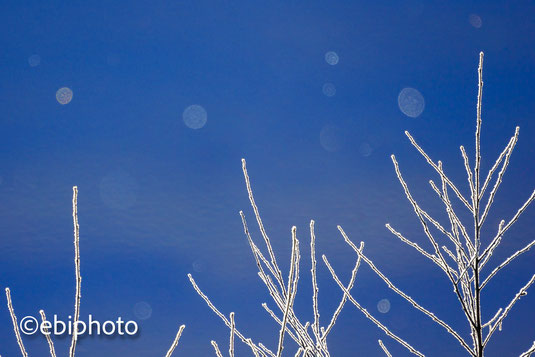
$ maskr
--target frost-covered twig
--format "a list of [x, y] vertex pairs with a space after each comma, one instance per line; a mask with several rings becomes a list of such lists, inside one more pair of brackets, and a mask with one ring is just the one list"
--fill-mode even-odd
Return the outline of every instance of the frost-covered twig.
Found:
[[[193, 287], [198, 294], [207, 304], [214, 313], [216, 313], [225, 324], [227, 327], [231, 328], [231, 323], [225, 316], [225, 315], [220, 312], [210, 300], [201, 290], [196, 283], [191, 274], [188, 274], [188, 277]], [[236, 337], [237, 335], [243, 343], [249, 344], [247, 339], [241, 334], [238, 329], [234, 329]], [[269, 351], [269, 355], [273, 357], [277, 357], [273, 352]], [[261, 350], [260, 348], [255, 346], [255, 350]]]
[[272, 264], [275, 271], [275, 276], [281, 287], [284, 291], [284, 284], [281, 270], [279, 269], [273, 249], [269, 238], [265, 230], [258, 208], [254, 199], [246, 166], [246, 162], [245, 159], [242, 159], [242, 170], [244, 175], [246, 186], [248, 193], [250, 202], [254, 212], [259, 227], [262, 235], [265, 241]]
[[380, 322], [364, 308], [358, 303], [350, 293], [343, 285], [332, 267], [329, 262], [326, 256], [322, 254], [322, 257], [333, 278], [342, 290], [349, 300], [355, 306], [369, 319], [377, 326], [381, 329], [390, 337], [397, 341], [412, 353], [416, 355], [421, 357], [425, 357], [422, 353], [418, 351], [405, 341], [396, 335]]
[[[489, 171], [485, 180], [481, 182], [481, 164], [482, 160], [481, 147], [483, 75], [483, 52], [479, 55], [475, 145], [475, 158], [472, 169], [465, 147], [460, 146], [470, 192], [471, 202], [466, 199], [456, 185], [445, 174], [440, 159], [435, 163], [410, 134], [405, 132], [411, 143], [439, 175], [442, 183], [442, 190], [431, 179], [429, 183], [444, 205], [451, 227], [449, 231], [422, 208], [413, 197], [403, 177], [398, 162], [393, 154], [392, 159], [395, 171], [407, 198], [419, 220], [425, 234], [434, 249], [430, 253], [394, 229], [389, 224], [385, 225], [396, 237], [441, 268], [449, 279], [469, 324], [473, 347], [469, 347], [457, 330], [436, 317], [433, 313], [420, 306], [408, 295], [396, 287], [392, 283], [349, 239], [341, 228], [339, 229], [347, 243], [355, 250], [360, 258], [393, 290], [452, 334], [473, 357], [483, 357], [485, 348], [493, 333], [501, 324], [513, 306], [535, 280], [535, 275], [518, 293], [504, 310], [500, 309], [496, 315], [486, 323], [482, 323], [482, 298], [481, 291], [496, 274], [515, 259], [535, 246], [535, 240], [516, 252], [499, 265], [483, 280], [480, 273], [502, 241], [505, 234], [527, 208], [535, 199], [535, 191], [508, 222], [501, 220], [496, 236], [490, 241], [482, 238], [482, 227], [488, 216], [511, 159], [512, 153], [518, 141], [519, 131], [517, 126], [514, 134]], [[448, 196], [448, 189], [451, 189], [468, 210], [474, 221], [465, 223], [459, 219], [465, 215], [456, 212]], [[455, 250], [439, 242], [431, 232], [432, 225], [453, 243]], [[482, 204], [485, 191], [492, 181], [496, 170], [498, 174], [484, 206]], [[445, 252], [454, 263], [446, 261], [442, 252]], [[482, 331], [489, 326], [489, 332], [485, 338]], [[473, 224], [473, 234], [469, 234], [467, 228]], [[384, 326], [376, 323], [381, 329], [385, 330]], [[481, 247], [485, 242], [489, 242], [485, 247]]]
[[74, 260], [75, 264], [76, 291], [75, 300], [73, 322], [73, 332], [71, 344], [69, 352], [70, 357], [74, 357], [75, 353], [76, 345], [78, 337], [78, 323], [80, 311], [81, 291], [81, 282], [82, 280], [80, 272], [80, 258], [79, 235], [79, 228], [77, 212], [77, 202], [78, 190], [77, 186], [73, 186], [73, 197], [72, 201], [73, 211], [74, 240], [75, 254]]
[[354, 244], [348, 237], [342, 228], [343, 227], [337, 226], [344, 239], [370, 268], [386, 283], [388, 287], [410, 303], [416, 308], [428, 316], [434, 321], [448, 331], [451, 335], [455, 337], [459, 342], [467, 351], [471, 352], [470, 348], [460, 335], [447, 324], [436, 316], [435, 314], [424, 308], [413, 299], [394, 285], [375, 265], [364, 253], [360, 252]]
[[[230, 321], [231, 325], [230, 329], [229, 348], [229, 355], [230, 357], [234, 357], [234, 339], [235, 329], [234, 312], [231, 312], [230, 315]], [[249, 340], [250, 342], [250, 339], [246, 339]]]
[[216, 342], [212, 340], [211, 343], [215, 351], [217, 357], [223, 357], [223, 356]]
[[383, 343], [382, 340], [379, 339], [378, 342], [380, 346], [386, 355], [388, 357], [392, 357], [392, 355], [391, 354]]
[[284, 346], [283, 342], [286, 331], [286, 325], [288, 321], [288, 316], [296, 294], [298, 272], [297, 271], [299, 263], [299, 244], [296, 235], [296, 228], [295, 225], [292, 229], [292, 248], [290, 270], [288, 279], [287, 298], [286, 305], [279, 335], [279, 339], [277, 353], [277, 357], [281, 357]]
[[[56, 357], [54, 345], [52, 339], [51, 341], [50, 333], [47, 328], [43, 326], [43, 329], [45, 333], [45, 337], [49, 346], [49, 351], [51, 355], [51, 357]], [[47, 320], [46, 321], [46, 316], [43, 310], [40, 310], [39, 312], [41, 316], [42, 321], [43, 325]]]
[[[292, 241], [289, 273], [287, 280], [283, 278], [282, 273], [277, 263], [276, 255], [261, 218], [252, 190], [245, 160], [242, 158], [242, 167], [247, 191], [251, 205], [267, 251], [265, 256], [252, 238], [244, 213], [240, 211], [243, 228], [258, 270], [258, 275], [266, 287], [279, 312], [272, 311], [266, 303], [261, 303], [263, 307], [278, 325], [279, 329], [277, 348], [272, 351], [260, 343], [255, 344], [235, 329], [235, 335], [250, 346], [253, 353], [260, 356], [281, 357], [283, 354], [286, 334], [297, 343], [298, 348], [295, 356], [310, 357], [330, 357], [326, 340], [343, 308], [348, 298], [344, 293], [327, 326], [321, 326], [318, 300], [319, 300], [318, 292], [316, 250], [316, 239], [313, 219], [310, 223], [310, 247], [312, 287], [312, 323], [308, 322], [304, 323], [297, 317], [294, 308], [300, 274], [300, 247], [296, 227], [292, 227], [291, 234]], [[191, 275], [187, 275], [195, 290], [208, 305], [223, 321], [230, 329], [233, 324], [215, 306], [212, 302], [200, 289]], [[351, 278], [346, 288], [348, 292], [352, 289], [360, 263], [360, 257], [352, 272]]]
[[526, 351], [522, 353], [519, 357], [529, 357], [533, 354], [535, 353], [535, 341], [534, 341], [532, 346]]
[[173, 342], [170, 348], [166, 354], [166, 357], [171, 357], [171, 356], [178, 345], [179, 340], [185, 327], [185, 325], [181, 325]]
[[[79, 321], [81, 294], [81, 287], [80, 260], [79, 231], [77, 203], [78, 194], [78, 190], [77, 186], [73, 186], [72, 210], [74, 233], [74, 238], [75, 256], [74, 260], [75, 264], [76, 291], [75, 296], [75, 308], [74, 317], [72, 323], [73, 327], [71, 344], [69, 350], [69, 356], [74, 357], [78, 335], [77, 322]], [[16, 338], [23, 357], [29, 357], [24, 347], [17, 322], [17, 319], [12, 306], [10, 288], [5, 288], [8, 308], [10, 313]], [[38, 331], [43, 331], [48, 344], [51, 357], [56, 357], [55, 348], [48, 329], [45, 324], [47, 322], [45, 314], [43, 310], [39, 310], [42, 322], [42, 325], [38, 326]], [[179, 330], [171, 347], [165, 357], [170, 357], [177, 345], [185, 325], [182, 325]]]
[[318, 291], [316, 267], [315, 241], [314, 222], [315, 221], [311, 220], [310, 225], [310, 229], [311, 239], [310, 243], [311, 257], [311, 270], [312, 282], [313, 296], [312, 294], [313, 307], [314, 321], [312, 324], [312, 330], [316, 338], [316, 342], [317, 344], [321, 343], [320, 331], [319, 320], [320, 315], [318, 309]]
[[7, 303], [8, 309], [12, 320], [14, 332], [16, 337], [17, 342], [19, 346], [21, 353], [24, 357], [28, 357], [28, 355], [25, 349], [20, 333], [16, 315], [15, 314], [12, 304], [11, 295], [11, 294], [9, 287], [5, 288]]
[[535, 240], [516, 252], [508, 258], [505, 261], [495, 268], [483, 282], [481, 285], [481, 289], [483, 289], [490, 280], [495, 276], [497, 272], [506, 266], [513, 260], [522, 254], [530, 250], [535, 244]]
[[[342, 299], [334, 313], [328, 326], [322, 333], [322, 339], [324, 343], [327, 336], [334, 325], [346, 302], [348, 297], [344, 292]], [[360, 256], [359, 256], [352, 271], [351, 277], [349, 282], [346, 288], [347, 291], [351, 291], [354, 284], [355, 278], [361, 264], [361, 260]], [[362, 252], [364, 248], [364, 242], [361, 242], [360, 245], [359, 250]]]
[[535, 273], [528, 282], [522, 287], [509, 304], [504, 310], [500, 316], [493, 325], [485, 339], [483, 343], [484, 347], [488, 342], [495, 331], [497, 327], [502, 325], [503, 321], [507, 316], [510, 311], [519, 299], [523, 296], [527, 295], [527, 291], [532, 284], [534, 283], [535, 279]]

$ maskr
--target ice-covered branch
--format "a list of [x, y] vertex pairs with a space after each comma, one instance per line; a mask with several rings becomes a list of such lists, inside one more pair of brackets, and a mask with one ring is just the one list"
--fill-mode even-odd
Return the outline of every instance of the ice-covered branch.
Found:
[[[329, 324], [322, 334], [322, 340], [324, 344], [327, 336], [329, 334], [335, 323], [345, 304], [347, 300], [347, 295], [343, 293], [343, 297], [333, 315]], [[350, 280], [346, 288], [346, 290], [350, 292], [353, 287], [355, 279], [361, 263], [361, 258], [359, 256], [352, 271]], [[359, 250], [362, 252], [364, 248], [364, 242], [361, 242], [360, 245]]]
[[259, 212], [257, 205], [256, 205], [251, 187], [249, 176], [247, 171], [245, 159], [242, 159], [242, 168], [245, 180], [247, 190], [250, 202], [252, 207], [259, 227], [267, 247], [271, 262], [275, 271], [275, 277], [282, 286], [284, 285], [283, 280], [282, 273], [278, 266], [274, 252], [272, 248], [270, 240], [266, 232], [261, 218]]
[[72, 201], [73, 209], [74, 242], [75, 250], [75, 260], [74, 258], [75, 266], [76, 290], [74, 310], [73, 323], [73, 332], [72, 339], [69, 352], [70, 357], [74, 357], [78, 336], [78, 323], [80, 311], [81, 291], [81, 282], [82, 280], [80, 272], [80, 258], [79, 235], [79, 228], [77, 212], [77, 203], [78, 189], [75, 185], [73, 188], [73, 197]]
[[182, 325], [180, 326], [175, 338], [166, 355], [166, 357], [171, 357], [171, 356], [178, 345], [178, 343], [181, 337], [182, 333], [185, 328], [185, 325]]
[[321, 344], [320, 325], [320, 315], [318, 309], [318, 290], [316, 266], [317, 265], [316, 258], [315, 239], [314, 224], [314, 220], [311, 220], [310, 225], [310, 232], [311, 238], [310, 242], [311, 260], [312, 293], [312, 300], [314, 320], [312, 324], [312, 330], [314, 335], [316, 339], [316, 343], [318, 346]]
[[[493, 246], [498, 244], [500, 239], [511, 226], [517, 221], [520, 216], [533, 201], [535, 198], [535, 189], [531, 195], [525, 203], [519, 208], [517, 212], [506, 225], [501, 228], [497, 234], [493, 239], [489, 245], [485, 250], [480, 256], [480, 260], [485, 258], [488, 253], [496, 247]], [[502, 226], [502, 224], [499, 225]]]
[[527, 284], [522, 287], [509, 304], [504, 310], [503, 312], [493, 325], [490, 330], [484, 341], [483, 346], [486, 346], [492, 335], [495, 332], [496, 328], [502, 324], [504, 319], [505, 319], [510, 311], [519, 299], [523, 296], [527, 295], [527, 291], [532, 284], [535, 280], [535, 273], [528, 282]]
[[295, 225], [292, 229], [292, 245], [291, 262], [288, 280], [288, 285], [286, 297], [287, 300], [280, 331], [279, 335], [279, 339], [277, 353], [277, 357], [281, 357], [284, 346], [283, 344], [284, 338], [286, 331], [286, 325], [288, 321], [288, 316], [295, 297], [296, 290], [297, 286], [297, 282], [299, 259], [298, 245], [299, 245], [296, 235], [296, 229]]
[[526, 351], [522, 353], [519, 357], [529, 357], [533, 354], [535, 353], [535, 341], [534, 341], [532, 346]]
[[[211, 301], [201, 290], [196, 283], [191, 274], [188, 274], [188, 277], [193, 287], [198, 294], [206, 303], [215, 314], [224, 322], [227, 327], [231, 328], [231, 323], [225, 316], [225, 315], [220, 312]], [[235, 334], [244, 343], [248, 344], [247, 339], [235, 328]], [[274, 353], [268, 350], [271, 357], [275, 357]], [[255, 350], [260, 348], [255, 346]]]
[[8, 309], [12, 320], [15, 336], [20, 349], [21, 353], [23, 357], [28, 357], [28, 355], [25, 349], [20, 333], [19, 327], [17, 322], [17, 318], [14, 311], [12, 304], [10, 288], [6, 287], [5, 290], [7, 302]]
[[389, 329], [380, 322], [364, 308], [358, 303], [350, 293], [343, 285], [332, 267], [329, 262], [326, 256], [322, 255], [323, 260], [331, 274], [336, 283], [337, 283], [349, 300], [355, 306], [370, 320], [390, 337], [395, 340], [407, 349], [412, 353], [416, 355], [421, 357], [425, 357], [422, 353], [413, 348], [412, 346], [389, 330]]
[[481, 289], [483, 289], [490, 280], [503, 268], [508, 265], [511, 261], [515, 259], [522, 254], [530, 250], [535, 244], [535, 240], [516, 252], [508, 258], [505, 261], [495, 268], [483, 282], [481, 285]]
[[519, 128], [517, 125], [516, 129], [515, 134], [507, 152], [505, 156], [504, 162], [502, 168], [498, 174], [498, 177], [492, 190], [490, 193], [488, 200], [483, 213], [479, 222], [480, 226], [483, 224], [489, 212], [495, 196], [501, 183], [502, 183], [503, 177], [508, 166], [510, 159], [512, 153], [517, 142], [519, 133]]
[[406, 136], [408, 137], [411, 143], [420, 153], [426, 160], [439, 174], [451, 188], [459, 199], [472, 213], [473, 209], [469, 202], [467, 201], [458, 189], [453, 183], [445, 174], [443, 171], [439, 169], [437, 165], [433, 161], [417, 143], [413, 137], [412, 137], [408, 131], [405, 131]]
[[[447, 331], [454, 337], [455, 337], [464, 348], [472, 354], [474, 354], [470, 348], [460, 335], [447, 324], [436, 316], [435, 314], [424, 308], [420, 305], [413, 299], [394, 285], [375, 265], [366, 255], [359, 251], [352, 241], [348, 237], [341, 227], [339, 225], [338, 228], [344, 239], [371, 269], [385, 282], [388, 287], [414, 306], [414, 307], [422, 312]], [[469, 312], [465, 310], [465, 315], [471, 319]]]
[[[45, 333], [45, 337], [47, 341], [49, 348], [49, 350], [51, 357], [56, 357], [56, 355], [54, 345], [49, 332], [47, 327], [46, 329], [43, 325], [43, 329]], [[44, 325], [47, 320], [46, 321], [46, 316], [44, 310], [40, 310], [39, 312], [41, 316], [42, 322]]]
[[392, 357], [392, 355], [391, 354], [383, 343], [382, 340], [379, 339], [378, 342], [381, 348], [384, 352], [387, 357]]

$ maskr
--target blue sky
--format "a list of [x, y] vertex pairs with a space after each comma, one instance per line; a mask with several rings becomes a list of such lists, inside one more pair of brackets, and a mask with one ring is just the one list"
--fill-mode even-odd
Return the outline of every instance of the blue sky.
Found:
[[[223, 1], [3, 2], [0, 11], [0, 287], [10, 286], [17, 316], [35, 315], [39, 309], [67, 317], [74, 303], [74, 278], [71, 205], [72, 185], [78, 185], [82, 272], [82, 316], [91, 313], [103, 320], [120, 316], [136, 320], [140, 307], [150, 306], [150, 318], [139, 320], [141, 331], [137, 338], [83, 338], [79, 344], [79, 356], [163, 356], [181, 323], [187, 326], [175, 356], [211, 356], [211, 338], [226, 346], [228, 330], [194, 292], [185, 275], [192, 272], [201, 287], [226, 314], [235, 310], [238, 327], [256, 340], [275, 346], [278, 330], [259, 304], [270, 299], [258, 278], [237, 211], [244, 210], [252, 227], [254, 219], [243, 180], [240, 158], [245, 157], [260, 210], [283, 269], [287, 271], [290, 251], [290, 227], [296, 225], [306, 253], [309, 220], [316, 220], [318, 254], [325, 253], [345, 280], [356, 258], [335, 229], [340, 223], [354, 241], [365, 241], [367, 254], [404, 290], [455, 327], [465, 325], [447, 279], [441, 271], [391, 235], [383, 225], [388, 222], [426, 248], [430, 249], [394, 172], [389, 154], [395, 153], [415, 197], [431, 212], [444, 219], [427, 180], [437, 178], [402, 133], [408, 129], [434, 159], [442, 159], [448, 172], [466, 194], [468, 188], [458, 146], [464, 144], [473, 158], [478, 52], [485, 51], [482, 146], [486, 173], [519, 124], [521, 136], [488, 222], [488, 238], [501, 220], [512, 216], [534, 189], [535, 5], [530, 1], [268, 1]], [[463, 355], [455, 340], [386, 288], [369, 268], [360, 269], [354, 296], [399, 334], [428, 356]], [[376, 340], [381, 337], [397, 357], [408, 354], [348, 304], [328, 342], [334, 356], [381, 356]], [[534, 341], [535, 301], [531, 293], [519, 302], [489, 346], [488, 356], [518, 355]], [[500, 307], [504, 307], [535, 271], [532, 251], [501, 272], [488, 288], [483, 313], [487, 319]], [[531, 206], [507, 236], [491, 263], [497, 264], [533, 239], [535, 211]], [[319, 267], [321, 317], [328, 318], [342, 295], [323, 264]], [[0, 307], [0, 354], [10, 356], [19, 353], [6, 306]], [[418, 117], [405, 116], [398, 104], [398, 96], [404, 88], [416, 88], [426, 103]], [[297, 304], [304, 319], [312, 317], [309, 276], [303, 275]], [[186, 126], [182, 113], [193, 104], [206, 110], [206, 124], [197, 130]], [[30, 355], [45, 355], [47, 346], [43, 338], [25, 338]], [[56, 92], [66, 86], [74, 95], [68, 104], [57, 103]], [[378, 313], [376, 304], [384, 298], [392, 303], [388, 313]], [[339, 57], [335, 66], [326, 62], [324, 55], [332, 50]], [[64, 353], [68, 340], [57, 341], [57, 349]], [[302, 272], [307, 272], [310, 263], [305, 253]], [[260, 242], [259, 230], [253, 229], [255, 239]]]

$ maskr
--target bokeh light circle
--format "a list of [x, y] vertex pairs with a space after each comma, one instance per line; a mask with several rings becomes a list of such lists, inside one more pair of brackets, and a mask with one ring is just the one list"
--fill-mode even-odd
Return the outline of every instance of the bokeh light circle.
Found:
[[377, 307], [378, 311], [382, 313], [388, 313], [391, 307], [390, 301], [387, 299], [383, 299], [378, 302]]
[[469, 17], [469, 21], [471, 25], [475, 28], [479, 28], [478, 29], [482, 27], [482, 20], [480, 16], [476, 14], [471, 14]]
[[408, 87], [401, 90], [398, 97], [398, 105], [400, 109], [405, 115], [410, 117], [415, 118], [421, 115], [424, 110], [425, 106], [425, 102], [424, 98], [421, 93], [417, 90], [413, 88]]
[[70, 103], [73, 97], [73, 93], [71, 89], [67, 87], [61, 87], [56, 93], [56, 98], [59, 103], [63, 105]]
[[41, 61], [41, 57], [39, 55], [35, 54], [33, 55], [32, 55], [28, 58], [28, 62], [31, 67], [34, 67], [39, 66], [39, 65]]
[[341, 129], [334, 125], [327, 125], [322, 128], [320, 135], [320, 144], [326, 151], [333, 152], [340, 150], [344, 143], [345, 139], [344, 135]]
[[325, 54], [325, 61], [330, 65], [334, 65], [338, 64], [339, 60], [339, 57], [337, 53], [333, 51], [330, 51]]
[[146, 302], [142, 301], [137, 303], [136, 303], [134, 307], [134, 314], [137, 318], [141, 320], [145, 320], [150, 318], [152, 314], [152, 307]]
[[359, 150], [360, 154], [365, 157], [367, 157], [371, 155], [373, 151], [373, 149], [369, 143], [365, 142], [364, 142], [360, 145]]
[[204, 271], [205, 264], [204, 263], [202, 260], [198, 259], [193, 262], [192, 265], [194, 271], [199, 273]]
[[334, 84], [332, 83], [325, 83], [322, 88], [322, 93], [328, 97], [333, 97], [336, 93], [336, 88]]
[[205, 126], [207, 119], [207, 112], [202, 106], [198, 105], [191, 105], [186, 108], [183, 113], [183, 120], [186, 126], [192, 129], [199, 129]]

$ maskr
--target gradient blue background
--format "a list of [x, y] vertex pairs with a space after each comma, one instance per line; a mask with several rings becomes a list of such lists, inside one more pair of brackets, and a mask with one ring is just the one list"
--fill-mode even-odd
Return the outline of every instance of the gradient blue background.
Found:
[[[225, 1], [32, 1], [2, 2], [0, 11], [0, 287], [10, 286], [17, 316], [36, 315], [39, 309], [65, 317], [74, 309], [74, 279], [71, 206], [72, 186], [78, 184], [82, 275], [82, 318], [90, 313], [98, 319], [137, 319], [142, 332], [135, 338], [86, 337], [78, 343], [78, 356], [164, 356], [180, 324], [188, 324], [175, 356], [212, 356], [211, 338], [227, 350], [228, 330], [193, 290], [186, 277], [189, 271], [224, 314], [235, 310], [238, 329], [274, 348], [279, 330], [259, 305], [265, 301], [274, 307], [258, 276], [237, 212], [244, 209], [257, 242], [261, 243], [243, 181], [240, 158], [247, 158], [256, 198], [284, 272], [288, 267], [291, 225], [296, 225], [303, 246], [302, 277], [296, 308], [303, 320], [311, 319], [308, 235], [309, 219], [316, 219], [318, 254], [325, 253], [345, 281], [356, 258], [337, 232], [336, 225], [341, 224], [354, 241], [365, 240], [367, 254], [403, 290], [469, 337], [465, 321], [448, 281], [442, 271], [395, 238], [383, 226], [388, 222], [424, 247], [431, 249], [395, 176], [389, 154], [395, 153], [415, 197], [445, 224], [443, 211], [426, 181], [437, 178], [402, 133], [409, 129], [434, 159], [442, 159], [451, 178], [467, 193], [466, 179], [458, 148], [463, 143], [473, 158], [478, 52], [485, 51], [483, 117], [483, 168], [486, 172], [519, 124], [520, 140], [488, 221], [485, 242], [491, 238], [500, 220], [510, 218], [535, 187], [534, 139], [535, 131], [535, 4], [531, 1], [302, 1]], [[386, 288], [368, 267], [359, 271], [354, 296], [393, 330], [428, 356], [461, 356], [465, 352], [451, 336]], [[382, 338], [395, 356], [409, 355], [354, 308], [347, 304], [328, 342], [333, 356], [382, 356], [376, 340]], [[527, 349], [535, 338], [535, 292], [521, 299], [489, 346], [488, 356], [515, 356]], [[535, 271], [533, 251], [502, 271], [484, 291], [484, 320], [490, 318], [499, 307], [504, 307]], [[508, 234], [490, 264], [495, 265], [535, 238], [535, 207], [531, 207]], [[321, 316], [325, 325], [342, 294], [321, 262], [319, 270]], [[425, 98], [425, 111], [417, 118], [409, 118], [398, 109], [397, 96], [404, 87], [416, 87]], [[7, 307], [0, 304], [0, 355], [19, 355]], [[190, 130], [181, 119], [185, 107], [201, 104], [209, 114], [205, 128]], [[333, 139], [338, 151], [326, 151], [320, 142], [320, 132], [327, 124], [339, 128]], [[24, 339], [31, 356], [47, 355], [46, 340], [36, 337]], [[64, 85], [73, 89], [73, 102], [63, 106], [55, 100], [55, 92]], [[151, 318], [139, 321], [133, 313], [135, 304], [144, 301], [152, 307]], [[340, 61], [334, 67], [324, 61], [326, 51], [337, 51]], [[387, 297], [392, 307], [386, 315], [377, 312], [377, 302]], [[321, 91], [325, 82], [336, 84], [336, 96], [327, 98]], [[475, 29], [468, 20], [472, 13], [481, 16], [482, 26]], [[66, 354], [68, 339], [57, 339], [58, 354]], [[41, 59], [39, 66], [30, 67], [28, 57], [37, 54]], [[371, 146], [371, 156], [363, 155], [362, 144]], [[237, 355], [250, 355], [242, 346]]]

